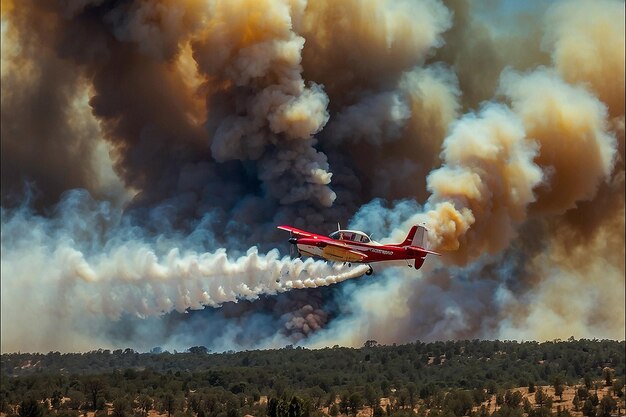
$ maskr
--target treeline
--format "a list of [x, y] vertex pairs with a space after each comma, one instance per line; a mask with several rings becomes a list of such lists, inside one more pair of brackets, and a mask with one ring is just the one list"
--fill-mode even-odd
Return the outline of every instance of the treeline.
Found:
[[[377, 415], [409, 413], [418, 406], [429, 412], [429, 417], [441, 415], [466, 415], [470, 412], [488, 414], [480, 405], [492, 396], [500, 401], [499, 414], [505, 409], [530, 415], [537, 412], [550, 413], [550, 407], [529, 407], [516, 397], [513, 388], [534, 386], [586, 384], [590, 387], [578, 397], [580, 409], [591, 403], [594, 415], [600, 407], [611, 408], [608, 401], [588, 393], [610, 382], [615, 401], [623, 390], [625, 343], [607, 340], [571, 340], [541, 343], [502, 341], [455, 341], [384, 346], [370, 340], [360, 349], [334, 347], [317, 350], [288, 347], [276, 350], [221, 353], [209, 353], [207, 348], [197, 346], [184, 353], [139, 353], [129, 349], [112, 351], [101, 350], [80, 354], [29, 354], [15, 353], [1, 355], [0, 411], [13, 415], [25, 409], [38, 409], [45, 414], [63, 415], [88, 410], [111, 410], [116, 417], [137, 416], [146, 417], [149, 410], [156, 410], [164, 414], [192, 417], [224, 416], [231, 417], [247, 414], [272, 416], [319, 415], [322, 409], [331, 415], [352, 414], [367, 406]], [[380, 406], [380, 398], [389, 398], [388, 407]]]

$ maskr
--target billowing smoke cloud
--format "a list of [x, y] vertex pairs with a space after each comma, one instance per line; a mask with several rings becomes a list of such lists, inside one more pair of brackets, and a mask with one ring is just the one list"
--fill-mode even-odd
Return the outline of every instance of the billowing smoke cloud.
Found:
[[[159, 345], [179, 349], [200, 343], [221, 350], [301, 343], [307, 345], [362, 344], [367, 338], [385, 342], [483, 337], [487, 338], [624, 337], [624, 3], [616, 0], [540, 3], [493, 11], [463, 0], [315, 1], [79, 0], [43, 2], [2, 2], [2, 350], [84, 350], [98, 347]], [[325, 233], [347, 222], [382, 242], [401, 241], [412, 224], [426, 223], [430, 247], [445, 252], [440, 261], [429, 258], [423, 269], [379, 268], [376, 279], [354, 279], [366, 270], [286, 258], [286, 237], [274, 228], [283, 222]]]

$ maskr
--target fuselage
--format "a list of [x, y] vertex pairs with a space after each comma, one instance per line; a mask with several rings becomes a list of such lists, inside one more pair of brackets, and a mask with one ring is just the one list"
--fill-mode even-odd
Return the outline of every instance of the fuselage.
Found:
[[409, 260], [407, 261], [415, 261], [415, 267], [419, 268], [424, 261], [426, 253], [419, 253], [407, 246], [389, 244], [385, 245], [372, 240], [364, 232], [349, 230], [339, 230], [328, 236], [313, 234], [309, 236], [296, 238], [292, 242], [296, 244], [300, 254], [339, 262], [366, 263]]
[[[296, 247], [299, 255], [321, 258], [329, 261], [349, 263], [363, 263], [367, 264], [383, 262], [396, 263], [400, 261], [405, 261], [407, 265], [419, 269], [423, 264], [427, 254], [439, 254], [423, 247], [424, 238], [426, 230], [424, 226], [415, 225], [411, 228], [403, 242], [396, 244], [384, 244], [371, 240], [369, 236], [361, 231], [351, 230], [338, 230], [327, 236], [320, 235], [285, 225], [277, 226], [277, 227], [290, 233], [289, 243]], [[371, 275], [373, 269], [371, 265], [366, 275]]]

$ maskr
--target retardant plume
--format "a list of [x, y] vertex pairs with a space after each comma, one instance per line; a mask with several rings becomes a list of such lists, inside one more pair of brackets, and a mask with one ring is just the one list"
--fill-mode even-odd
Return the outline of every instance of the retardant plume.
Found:
[[[178, 349], [199, 344], [222, 350], [280, 346], [290, 342], [313, 346], [341, 344], [359, 345], [369, 338], [388, 343], [419, 339], [478, 338], [624, 337], [624, 314], [624, 3], [619, 1], [541, 1], [487, 7], [464, 0], [308, 1], [298, 0], [128, 0], [24, 0], [18, 4], [2, 1], [2, 350], [64, 350], [155, 345]], [[376, 278], [350, 279], [362, 272], [284, 258], [287, 237], [275, 228], [279, 223], [329, 234], [339, 222], [369, 232], [379, 242], [401, 242], [411, 225], [423, 222], [429, 227], [429, 246], [445, 252], [440, 261], [428, 259], [422, 272], [401, 268], [378, 269]]]
[[[60, 204], [54, 217], [44, 219], [26, 211], [3, 213], [2, 248], [2, 273], [10, 279], [3, 286], [3, 300], [29, 298], [35, 307], [30, 313], [13, 314], [8, 310], [3, 311], [3, 330], [12, 335], [20, 334], [20, 339], [3, 341], [3, 347], [10, 350], [18, 349], [26, 337], [32, 348], [46, 349], [36, 335], [31, 336], [29, 323], [42, 322], [55, 329], [54, 344], [80, 336], [80, 323], [98, 323], [108, 320], [118, 320], [124, 314], [142, 318], [165, 314], [174, 310], [180, 312], [208, 307], [218, 307], [227, 302], [235, 302], [241, 299], [255, 299], [264, 294], [274, 294], [296, 289], [326, 286], [363, 275], [368, 266], [350, 267], [341, 264], [333, 265], [311, 259], [294, 261], [274, 250], [262, 255], [253, 247], [240, 256], [229, 257], [225, 249], [201, 253], [170, 246], [164, 242], [150, 242], [136, 234], [129, 234], [119, 223], [121, 215], [107, 204], [98, 204], [83, 193], [71, 192]], [[39, 317], [38, 303], [45, 303], [47, 316]], [[308, 321], [307, 328], [315, 326], [311, 313], [302, 318]], [[38, 291], [37, 287], [56, 288], [53, 294]], [[30, 277], [33, 273], [38, 280], [35, 284]]]

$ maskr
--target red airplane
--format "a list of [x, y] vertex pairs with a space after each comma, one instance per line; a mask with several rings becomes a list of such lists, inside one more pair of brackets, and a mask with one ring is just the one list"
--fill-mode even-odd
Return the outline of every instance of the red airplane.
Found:
[[[416, 270], [422, 266], [427, 254], [441, 255], [436, 252], [423, 248], [424, 241], [427, 231], [425, 227], [420, 225], [415, 225], [410, 230], [406, 238], [402, 243], [385, 245], [371, 240], [369, 236], [361, 231], [340, 229], [332, 233], [328, 237], [308, 232], [289, 226], [278, 226], [278, 229], [288, 231], [291, 235], [289, 242], [295, 246], [298, 257], [302, 255], [321, 258], [331, 261], [349, 263], [366, 263], [407, 260], [408, 266], [411, 267], [410, 261], [414, 259], [414, 266]], [[365, 275], [372, 275], [373, 269], [369, 264], [369, 269]]]

